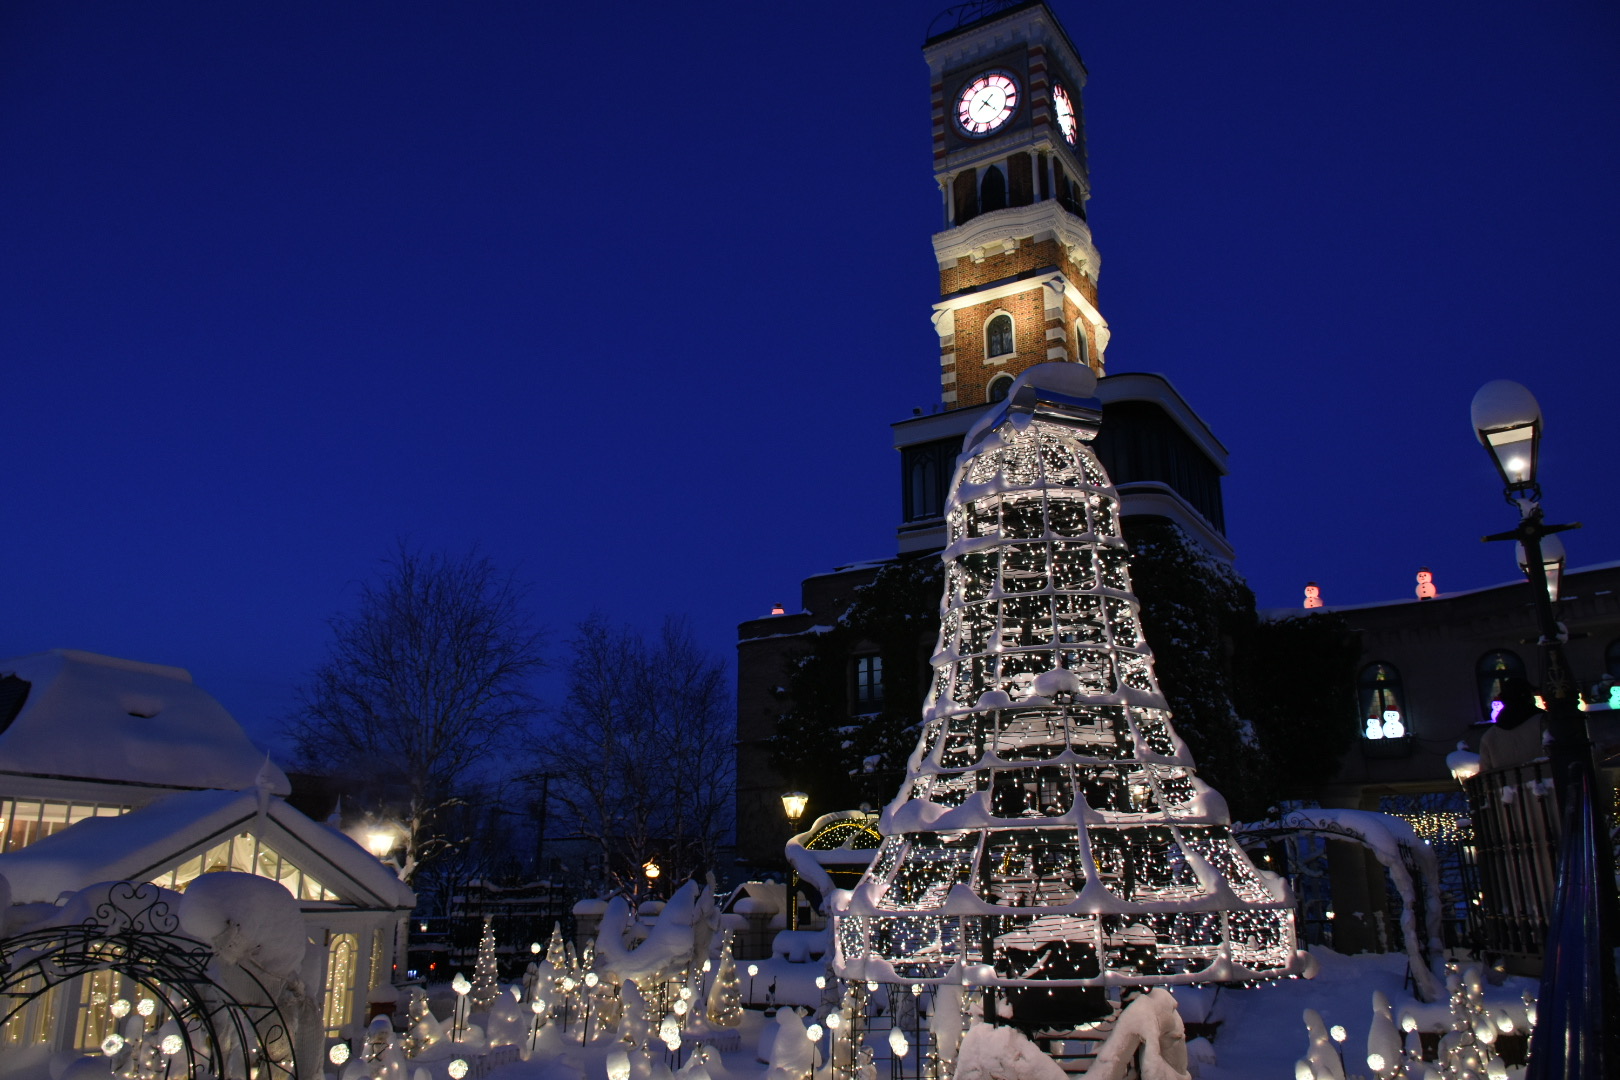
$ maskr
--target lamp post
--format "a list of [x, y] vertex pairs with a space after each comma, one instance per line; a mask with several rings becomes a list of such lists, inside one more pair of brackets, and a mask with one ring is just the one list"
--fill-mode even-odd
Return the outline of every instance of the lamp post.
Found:
[[[809, 797], [803, 793], [795, 791], [781, 795], [783, 807], [789, 823], [790, 840], [798, 832], [798, 822], [806, 807]], [[787, 893], [789, 909], [789, 918], [788, 929], [798, 930], [797, 872], [789, 859], [789, 883]]]
[[1477, 440], [1486, 447], [1504, 484], [1504, 495], [1521, 513], [1515, 529], [1483, 538], [1487, 541], [1517, 541], [1519, 562], [1528, 575], [1539, 625], [1550, 761], [1562, 815], [1557, 888], [1547, 932], [1539, 1000], [1541, 1013], [1525, 1080], [1564, 1080], [1611, 1075], [1605, 1067], [1619, 1067], [1610, 1012], [1620, 1000], [1615, 993], [1612, 853], [1603, 814], [1594, 801], [1595, 783], [1592, 748], [1563, 646], [1567, 633], [1556, 618], [1557, 583], [1562, 570], [1562, 544], [1554, 535], [1580, 526], [1545, 524], [1536, 474], [1543, 417], [1533, 394], [1515, 381], [1495, 380], [1482, 387], [1472, 400], [1471, 417]]

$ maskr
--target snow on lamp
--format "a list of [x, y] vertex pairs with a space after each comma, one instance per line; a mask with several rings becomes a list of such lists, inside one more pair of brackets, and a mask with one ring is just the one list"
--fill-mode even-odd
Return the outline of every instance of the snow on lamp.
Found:
[[1534, 489], [1542, 418], [1538, 403], [1531, 392], [1521, 384], [1510, 380], [1494, 380], [1485, 384], [1476, 394], [1471, 405], [1471, 420], [1478, 440], [1490, 451], [1492, 460], [1510, 494]]
[[1198, 778], [1157, 683], [1131, 583], [1117, 491], [1091, 448], [1101, 414], [1088, 368], [1063, 363], [1032, 366], [1021, 376], [1002, 409], [990, 412], [966, 437], [948, 501], [942, 622], [919, 740], [901, 790], [879, 820], [884, 843], [836, 921], [836, 965], [846, 980], [975, 984], [1035, 995], [1051, 988], [1238, 981], [1292, 974], [1299, 968], [1291, 895], [1278, 877], [1260, 874], [1233, 840], [1224, 801]]

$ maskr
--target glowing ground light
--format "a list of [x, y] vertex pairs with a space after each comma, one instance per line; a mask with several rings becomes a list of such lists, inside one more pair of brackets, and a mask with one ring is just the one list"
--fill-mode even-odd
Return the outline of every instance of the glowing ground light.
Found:
[[812, 1023], [805, 1029], [808, 1039], [812, 1042], [819, 1041], [824, 1033], [821, 1025]]
[[588, 972], [584, 977], [584, 983], [587, 988], [595, 988], [598, 984], [600, 980], [599, 975], [594, 972]]
[[840, 1013], [835, 1012], [828, 1015], [826, 1019], [826, 1025], [829, 1030], [836, 1031], [841, 1025], [842, 1021], [842, 1017]]
[[114, 1033], [108, 1035], [100, 1044], [102, 1052], [108, 1057], [112, 1057], [120, 1052], [126, 1041], [118, 1034]]
[[547, 1009], [547, 1004], [545, 1000], [540, 998], [535, 998], [531, 1003], [531, 1010], [537, 1015], [541, 1014]]
[[152, 1015], [155, 1010], [156, 1004], [154, 1000], [150, 998], [141, 998], [136, 1007], [138, 1014], [144, 1017], [148, 1017]]
[[904, 1033], [900, 1029], [896, 1028], [890, 1031], [888, 1038], [890, 1048], [895, 1058], [904, 1057], [910, 1049], [909, 1043]]
[[119, 998], [113, 1002], [109, 1009], [112, 1016], [121, 1019], [129, 1014], [131, 1007], [130, 1003], [127, 999]]
[[747, 973], [751, 979], [759, 974], [759, 968], [757, 964], [751, 964], [748, 966]]
[[1335, 1042], [1342, 1043], [1346, 1041], [1347, 1037], [1347, 1030], [1341, 1025], [1334, 1025], [1330, 1030], [1330, 1036]]
[[1385, 1066], [1385, 1059], [1381, 1054], [1374, 1052], [1367, 1055], [1367, 1063], [1369, 1068], [1376, 1072], [1382, 1071]]
[[183, 1044], [181, 1037], [177, 1034], [171, 1034], [167, 1035], [161, 1040], [160, 1047], [161, 1052], [167, 1056], [173, 1056], [181, 1051]]
[[345, 1043], [340, 1042], [333, 1045], [329, 1050], [328, 1057], [332, 1064], [341, 1066], [349, 1059], [350, 1053], [350, 1047]]
[[538, 955], [541, 951], [541, 945], [537, 942], [533, 942], [530, 946], [531, 954]]
[[690, 1007], [689, 1003], [683, 999], [678, 999], [673, 1003], [672, 1008], [674, 1012], [677, 1016], [683, 1016], [689, 1011]]
[[464, 1059], [458, 1058], [451, 1061], [447, 1067], [447, 1071], [452, 1080], [462, 1080], [466, 1076], [469, 1069], [468, 1063]]

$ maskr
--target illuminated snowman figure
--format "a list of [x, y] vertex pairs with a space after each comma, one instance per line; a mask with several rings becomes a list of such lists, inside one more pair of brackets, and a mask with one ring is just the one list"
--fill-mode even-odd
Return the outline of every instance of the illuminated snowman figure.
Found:
[[1304, 608], [1309, 609], [1324, 607], [1324, 602], [1321, 596], [1320, 588], [1316, 582], [1308, 582], [1304, 590]]
[[908, 984], [947, 983], [992, 988], [1000, 1014], [1035, 1023], [1084, 1021], [1109, 986], [1242, 981], [1290, 974], [1298, 969], [1292, 899], [1280, 878], [1257, 870], [1232, 838], [1225, 802], [1199, 779], [1158, 685], [1131, 584], [1117, 491], [1092, 450], [1100, 415], [1093, 374], [1082, 365], [1051, 362], [1024, 371], [1007, 397], [967, 434], [946, 510], [948, 533], [941, 629], [920, 738], [901, 791], [881, 816], [883, 844], [837, 921], [837, 966], [845, 979]]
[[1416, 576], [1417, 584], [1415, 592], [1417, 597], [1421, 600], [1427, 600], [1434, 599], [1437, 595], [1437, 590], [1431, 570], [1427, 567], [1421, 567]]

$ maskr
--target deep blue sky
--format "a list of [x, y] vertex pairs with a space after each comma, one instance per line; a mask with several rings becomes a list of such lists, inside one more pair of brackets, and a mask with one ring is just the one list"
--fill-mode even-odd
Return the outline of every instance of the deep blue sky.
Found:
[[[651, 627], [666, 613], [690, 614], [704, 642], [729, 656], [736, 623], [788, 600], [805, 574], [894, 551], [898, 478], [887, 424], [937, 400], [937, 344], [927, 316], [938, 289], [928, 236], [938, 224], [921, 38], [943, 0], [848, 4], [13, 2], [0, 7], [0, 347], [6, 377], [2, 656], [69, 646], [184, 666], [264, 739], [325, 646], [325, 618], [344, 607], [397, 535], [457, 548], [474, 542], [533, 582], [538, 617], [562, 631], [593, 609]], [[1511, 578], [1511, 553], [1477, 540], [1513, 520], [1467, 424], [1471, 393], [1488, 378], [1516, 377], [1537, 392], [1548, 420], [1543, 479], [1551, 516], [1588, 526], [1567, 540], [1573, 564], [1620, 558], [1613, 424], [1620, 273], [1620, 14], [1602, 0], [1316, 2], [1055, 0], [1092, 73], [1085, 95], [1110, 370], [1166, 373], [1232, 450], [1226, 510], [1240, 565], [1265, 606], [1293, 606], [1310, 578], [1337, 604], [1407, 597], [1421, 563], [1447, 592]]]

